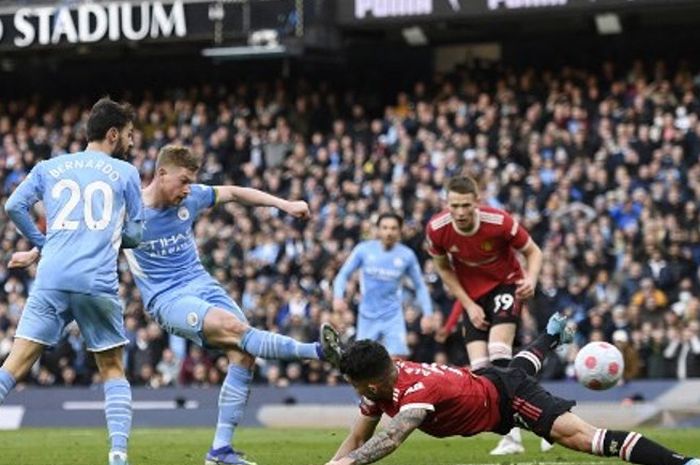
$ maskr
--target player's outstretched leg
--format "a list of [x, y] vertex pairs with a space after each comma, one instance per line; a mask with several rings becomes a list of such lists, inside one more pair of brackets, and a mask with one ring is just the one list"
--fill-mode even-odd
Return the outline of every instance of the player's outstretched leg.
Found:
[[328, 361], [336, 366], [339, 359], [338, 349], [334, 349], [332, 344], [322, 338], [321, 342], [313, 343], [301, 343], [290, 337], [254, 328], [236, 318], [232, 313], [218, 308], [211, 308], [206, 316], [204, 323], [204, 332], [207, 342], [211, 345], [223, 348], [238, 347], [252, 356], [266, 359], [285, 360], [300, 360], [307, 359]]
[[222, 384], [219, 399], [219, 412], [214, 440], [211, 448], [205, 458], [205, 465], [256, 465], [251, 461], [246, 459], [243, 453], [232, 448], [232, 443], [235, 430], [243, 415], [250, 391], [250, 386], [253, 377], [252, 368], [254, 364], [254, 358], [239, 351], [232, 351], [227, 354], [230, 362], [227, 375]]
[[[561, 343], [569, 343], [574, 337], [567, 328], [567, 317], [559, 313], [554, 313], [548, 322], [545, 334], [541, 335], [527, 347], [516, 355], [509, 365], [511, 367], [518, 367], [523, 369], [532, 376], [536, 375], [540, 370], [547, 353]], [[525, 452], [522, 441], [520, 428], [514, 427], [507, 435], [503, 436], [496, 447], [490, 451], [490, 455], [508, 455], [521, 453]], [[543, 452], [551, 449], [551, 445], [544, 438], [540, 446]]]
[[597, 428], [587, 423], [573, 413], [567, 412], [557, 418], [554, 423], [550, 434], [551, 438], [560, 444], [571, 449], [595, 455], [609, 457], [618, 457], [625, 461], [641, 465], [700, 465], [700, 459], [687, 456], [670, 450], [636, 432], [620, 431], [615, 431]]
[[546, 332], [540, 336], [528, 346], [517, 354], [509, 366], [522, 368], [532, 376], [536, 375], [542, 367], [542, 364], [548, 352], [552, 350], [562, 343], [570, 343], [573, 339], [573, 335], [567, 327], [567, 317], [560, 313], [556, 313], [550, 317], [546, 328]]
[[338, 366], [340, 358], [339, 336], [329, 324], [324, 324], [321, 329], [321, 341], [316, 343], [301, 343], [289, 337], [250, 327], [243, 337], [241, 344], [242, 349], [248, 353], [261, 358], [283, 360], [317, 359], [331, 363], [334, 367]]

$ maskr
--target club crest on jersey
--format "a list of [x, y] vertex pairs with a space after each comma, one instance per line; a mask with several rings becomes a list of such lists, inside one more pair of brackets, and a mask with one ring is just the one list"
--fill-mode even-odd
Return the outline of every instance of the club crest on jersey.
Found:
[[399, 268], [403, 266], [403, 260], [399, 257], [395, 257], [393, 261], [394, 266], [399, 267]]
[[494, 246], [491, 240], [487, 240], [481, 243], [481, 249], [486, 252], [490, 252], [493, 251], [494, 247]]
[[190, 215], [189, 211], [185, 206], [181, 206], [178, 210], [177, 214], [179, 219], [183, 221], [185, 221], [189, 219]]
[[453, 245], [449, 250], [450, 253], [459, 253], [459, 248], [455, 245]]

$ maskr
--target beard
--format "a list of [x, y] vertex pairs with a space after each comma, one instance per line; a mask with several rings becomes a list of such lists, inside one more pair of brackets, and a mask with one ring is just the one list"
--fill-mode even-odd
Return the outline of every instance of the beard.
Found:
[[120, 139], [119, 139], [112, 153], [112, 156], [119, 159], [124, 160], [126, 159], [129, 154], [129, 149], [128, 145], [124, 145]]

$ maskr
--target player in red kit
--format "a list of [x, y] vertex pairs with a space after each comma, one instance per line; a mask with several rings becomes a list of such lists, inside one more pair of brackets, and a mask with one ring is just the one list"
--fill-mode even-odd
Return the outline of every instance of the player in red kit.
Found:
[[[447, 182], [447, 209], [431, 219], [427, 227], [428, 252], [432, 255], [442, 281], [457, 299], [445, 329], [448, 334], [464, 310], [468, 314], [464, 321], [464, 336], [471, 369], [475, 371], [492, 365], [506, 367], [512, 358], [513, 344], [522, 303], [533, 296], [542, 263], [542, 253], [524, 228], [506, 212], [480, 204], [477, 182], [468, 177], [454, 177]], [[492, 454], [497, 455], [524, 452], [520, 430], [516, 428], [503, 438]], [[523, 253], [528, 267], [523, 271], [515, 251]], [[549, 445], [543, 442], [543, 450]]]
[[[677, 454], [634, 432], [615, 431], [596, 428], [569, 411], [576, 402], [556, 397], [540, 386], [534, 376], [540, 368], [544, 355], [561, 341], [572, 336], [564, 331], [566, 318], [556, 313], [549, 321], [546, 332], [512, 360], [509, 368], [487, 367], [477, 375], [467, 369], [441, 365], [394, 361], [379, 343], [367, 340], [358, 341], [350, 346], [341, 357], [340, 370], [361, 397], [360, 415], [328, 465], [360, 465], [376, 462], [394, 451], [416, 428], [434, 437], [470, 436], [483, 432], [506, 432], [516, 423], [540, 436], [574, 450], [602, 456], [618, 456], [625, 461], [645, 465], [700, 465], [700, 460]], [[373, 435], [383, 413], [393, 417], [384, 430]]]

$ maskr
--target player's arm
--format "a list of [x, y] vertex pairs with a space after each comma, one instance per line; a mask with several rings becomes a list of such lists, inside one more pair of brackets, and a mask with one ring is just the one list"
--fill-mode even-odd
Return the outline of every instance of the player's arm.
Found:
[[[474, 326], [485, 331], [488, 327], [488, 323], [485, 319], [483, 311], [468, 295], [462, 286], [446, 255], [433, 257], [436, 270], [442, 281], [447, 288], [459, 301], [467, 312]], [[481, 313], [469, 310], [478, 307]]]
[[333, 461], [328, 465], [360, 465], [373, 463], [385, 457], [397, 449], [414, 430], [418, 428], [425, 419], [428, 413], [427, 409], [415, 408], [411, 408], [398, 413], [391, 421], [385, 429], [374, 436], [360, 447], [352, 451], [346, 456]]
[[342, 311], [346, 309], [344, 298], [347, 283], [351, 275], [361, 266], [363, 253], [362, 244], [355, 247], [348, 258], [342, 266], [333, 282], [333, 309], [336, 311]]
[[268, 206], [277, 208], [297, 218], [310, 218], [310, 212], [308, 204], [304, 201], [291, 201], [283, 199], [257, 189], [237, 186], [215, 186], [216, 199], [216, 203], [222, 203], [235, 202], [249, 206]]
[[126, 217], [122, 232], [122, 248], [134, 248], [138, 246], [142, 238], [143, 232], [143, 205], [140, 186], [140, 180], [137, 169], [133, 168], [130, 172], [125, 191]]
[[371, 417], [360, 414], [354, 423], [348, 435], [338, 448], [332, 460], [337, 460], [344, 457], [352, 451], [362, 446], [366, 441], [372, 437], [381, 417]]
[[523, 299], [529, 298], [533, 296], [538, 280], [543, 261], [543, 253], [536, 243], [530, 237], [524, 247], [519, 250], [525, 256], [526, 264], [525, 279], [524, 279], [517, 283], [516, 296]]
[[4, 207], [6, 212], [17, 228], [33, 245], [39, 249], [43, 247], [46, 239], [45, 235], [40, 231], [31, 216], [30, 211], [34, 204], [39, 201], [41, 194], [41, 185], [40, 168], [41, 164], [37, 164], [32, 171], [19, 185], [14, 191], [7, 201]]

